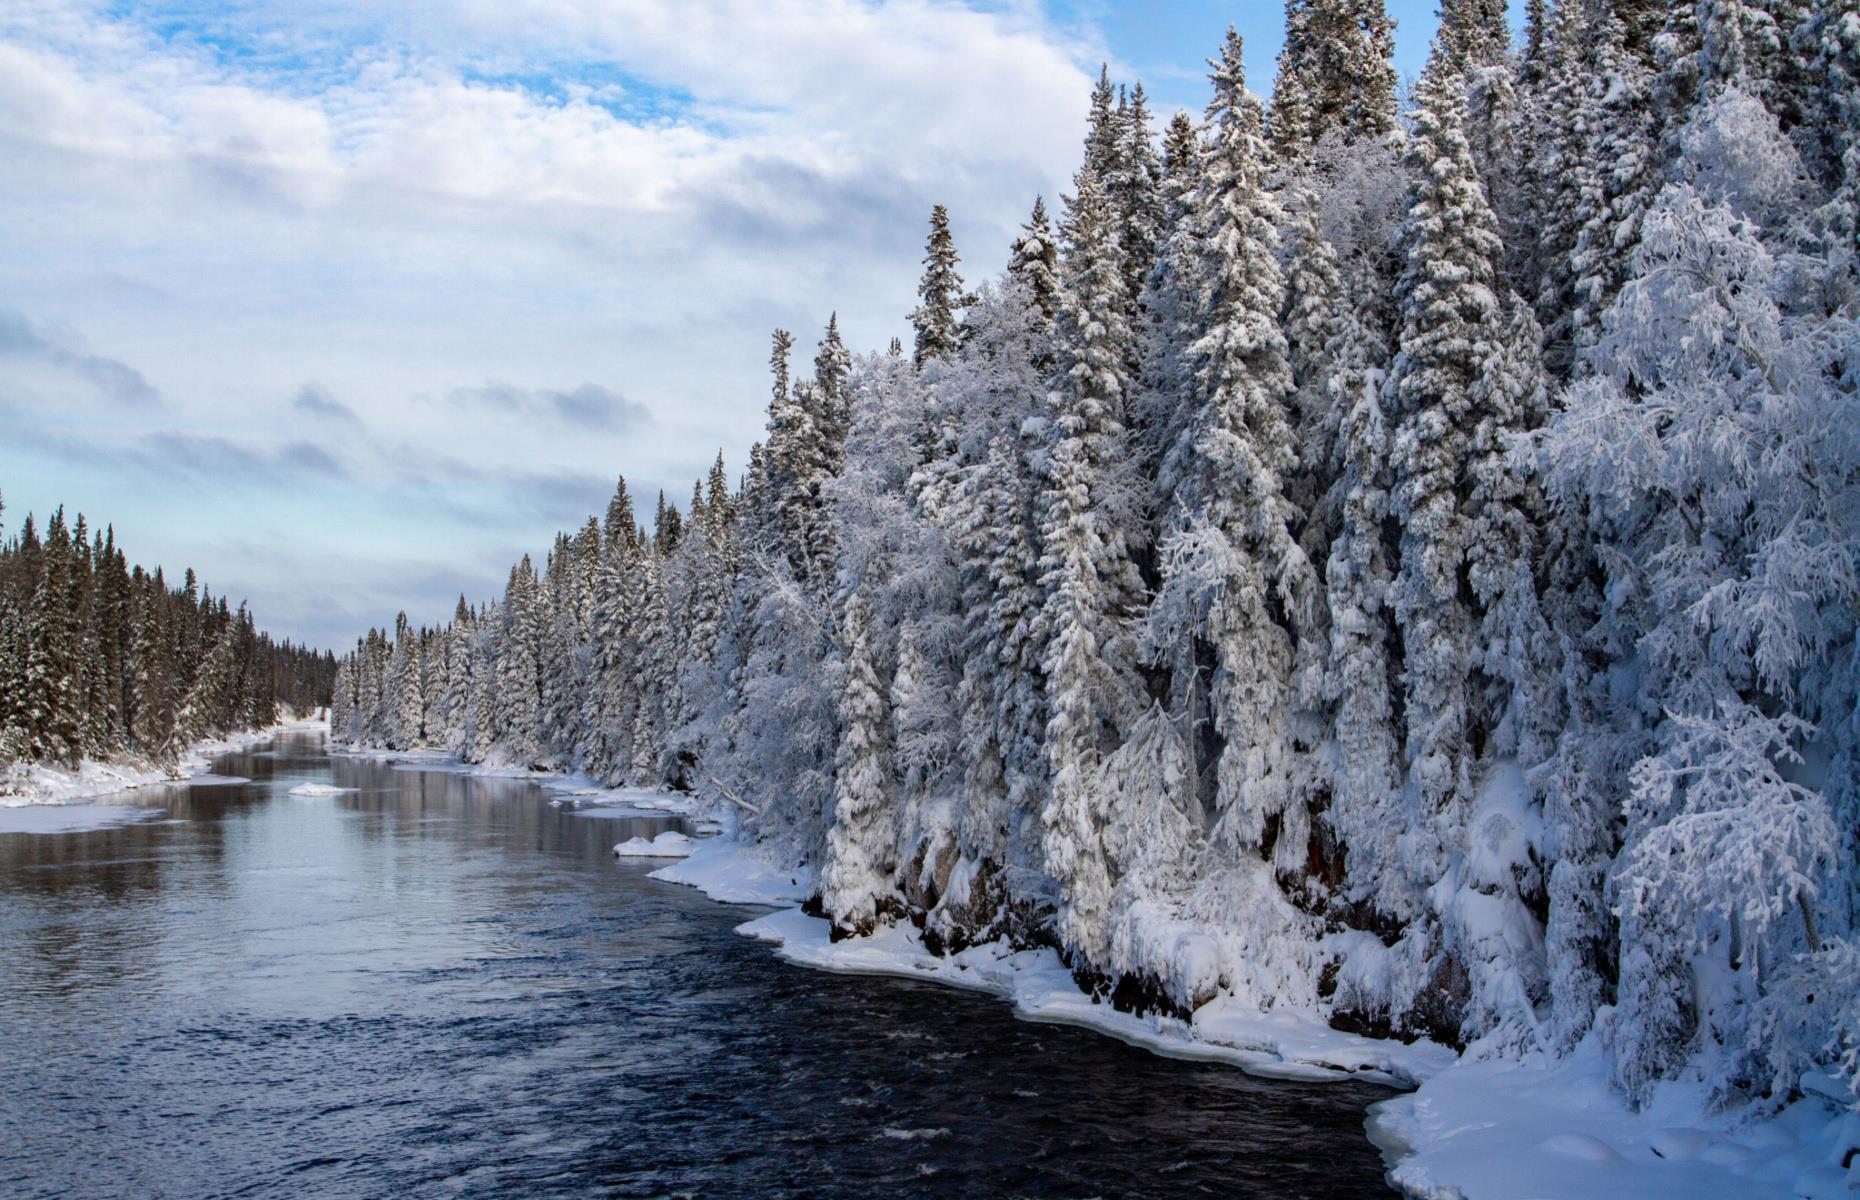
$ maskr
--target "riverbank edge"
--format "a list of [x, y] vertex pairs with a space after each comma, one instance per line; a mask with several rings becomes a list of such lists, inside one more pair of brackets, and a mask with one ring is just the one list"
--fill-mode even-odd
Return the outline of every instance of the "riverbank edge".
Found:
[[695, 797], [627, 788], [606, 788], [574, 774], [462, 763], [440, 752], [332, 748], [332, 752], [402, 761], [483, 776], [529, 778], [573, 806], [623, 805], [690, 817], [709, 816], [721, 831], [683, 859], [650, 871], [649, 878], [695, 888], [718, 902], [774, 909], [735, 927], [797, 965], [836, 973], [918, 979], [1007, 999], [1021, 1019], [1082, 1027], [1161, 1056], [1226, 1064], [1258, 1076], [1313, 1083], [1353, 1079], [1412, 1089], [1368, 1107], [1364, 1132], [1383, 1156], [1390, 1186], [1412, 1200], [1637, 1200], [1652, 1196], [1685, 1196], [1690, 1200], [1838, 1200], [1860, 1194], [1860, 1155], [1843, 1165], [1847, 1147], [1860, 1146], [1860, 1116], [1812, 1096], [1765, 1120], [1743, 1119], [1739, 1113], [1714, 1113], [1702, 1087], [1676, 1080], [1636, 1113], [1609, 1082], [1605, 1056], [1594, 1034], [1566, 1058], [1478, 1059], [1430, 1042], [1408, 1045], [1334, 1031], [1313, 1012], [1258, 1014], [1217, 998], [1190, 1021], [1122, 1013], [1083, 994], [1054, 952], [983, 944], [944, 958], [930, 954], [909, 925], [834, 944], [828, 923], [799, 909], [816, 888], [813, 874], [769, 864], [742, 837], [733, 811], [720, 804], [707, 813]]
[[[1647, 1107], [1635, 1113], [1612, 1085], [1600, 1039], [1593, 1035], [1566, 1058], [1480, 1059], [1426, 1041], [1409, 1045], [1340, 1033], [1305, 1010], [1259, 1014], [1223, 998], [1202, 1007], [1190, 1022], [1120, 1012], [1085, 995], [1052, 949], [1018, 952], [994, 943], [940, 958], [923, 947], [916, 929], [905, 924], [835, 944], [827, 921], [800, 911], [813, 880], [771, 868], [742, 841], [718, 839], [650, 877], [696, 887], [714, 899], [778, 907], [737, 927], [737, 932], [769, 943], [789, 962], [838, 973], [918, 979], [991, 994], [1009, 1001], [1023, 1020], [1079, 1026], [1165, 1057], [1229, 1064], [1256, 1076], [1315, 1083], [1355, 1078], [1411, 1090], [1367, 1108], [1364, 1131], [1383, 1156], [1390, 1185], [1412, 1200], [1638, 1200], [1651, 1196], [1685, 1196], [1692, 1200], [1780, 1200], [1851, 1197], [1860, 1192], [1860, 1158], [1844, 1170], [1845, 1147], [1860, 1145], [1860, 1115], [1835, 1113], [1821, 1100], [1806, 1098], [1767, 1120], [1740, 1121], [1735, 1113], [1714, 1114], [1704, 1088], [1680, 1080], [1662, 1089]], [[1839, 1086], [1827, 1079], [1826, 1096], [1837, 1096]]]
[[43, 764], [16, 764], [0, 776], [0, 808], [89, 804], [104, 797], [149, 787], [183, 783], [203, 772], [216, 757], [247, 750], [289, 732], [327, 732], [326, 717], [284, 720], [267, 727], [194, 743], [171, 764], [157, 764], [144, 759], [82, 760], [75, 769]]

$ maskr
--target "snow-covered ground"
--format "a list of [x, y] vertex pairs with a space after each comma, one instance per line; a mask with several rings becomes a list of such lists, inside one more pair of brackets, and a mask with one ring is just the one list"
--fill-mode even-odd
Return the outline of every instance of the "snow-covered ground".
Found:
[[1461, 1061], [1428, 1078], [1418, 1091], [1371, 1107], [1369, 1135], [1392, 1163], [1390, 1181], [1407, 1195], [1432, 1200], [1507, 1198], [1542, 1200], [1640, 1200], [1647, 1197], [1684, 1197], [1688, 1200], [1755, 1200], [1860, 1196], [1860, 1162], [1844, 1168], [1842, 1159], [1860, 1142], [1860, 1115], [1830, 1116], [1830, 1108], [1812, 1097], [1767, 1120], [1743, 1122], [1734, 1114], [1711, 1115], [1704, 1089], [1678, 1081], [1664, 1086], [1645, 1109], [1633, 1113], [1608, 1079], [1602, 1048], [1594, 1035], [1563, 1061]]
[[172, 765], [161, 766], [142, 761], [100, 762], [86, 760], [73, 769], [43, 764], [19, 764], [0, 776], [0, 808], [40, 805], [83, 805], [94, 798], [150, 786], [194, 780], [209, 783], [244, 782], [225, 776], [202, 776], [212, 758], [246, 749], [287, 732], [321, 730], [327, 727], [323, 719], [283, 722], [265, 729], [196, 743]]
[[1644, 1111], [1634, 1113], [1608, 1081], [1600, 1047], [1592, 1041], [1560, 1062], [1463, 1061], [1451, 1049], [1424, 1041], [1410, 1045], [1341, 1033], [1306, 1011], [1257, 1013], [1220, 998], [1198, 1010], [1191, 1021], [1121, 1013], [1083, 993], [1053, 950], [1013, 951], [1002, 945], [979, 946], [945, 958], [930, 954], [909, 925], [834, 943], [826, 920], [805, 915], [796, 905], [814, 890], [812, 876], [771, 866], [739, 840], [722, 838], [701, 842], [688, 858], [651, 873], [655, 879], [695, 886], [722, 902], [778, 906], [776, 911], [743, 923], [737, 932], [772, 943], [790, 961], [831, 971], [929, 980], [1002, 996], [1026, 1019], [1084, 1026], [1165, 1056], [1228, 1063], [1256, 1075], [1302, 1080], [1364, 1079], [1417, 1089], [1371, 1107], [1367, 1129], [1390, 1163], [1390, 1182], [1407, 1195], [1428, 1200], [1609, 1200], [1669, 1196], [1700, 1200], [1753, 1200], [1860, 1196], [1860, 1161], [1843, 1168], [1845, 1150], [1860, 1143], [1860, 1116], [1832, 1116], [1830, 1108], [1811, 1098], [1769, 1120], [1742, 1123], [1733, 1115], [1713, 1116], [1701, 1091], [1672, 1084]]

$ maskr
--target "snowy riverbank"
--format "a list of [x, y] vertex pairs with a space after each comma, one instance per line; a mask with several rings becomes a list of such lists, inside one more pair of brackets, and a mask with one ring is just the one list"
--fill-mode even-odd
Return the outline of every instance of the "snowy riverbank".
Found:
[[652, 872], [655, 879], [694, 886], [723, 902], [777, 906], [777, 911], [745, 922], [737, 932], [772, 943], [785, 959], [824, 970], [922, 979], [999, 995], [1025, 1019], [1082, 1026], [1165, 1056], [1228, 1063], [1255, 1075], [1302, 1080], [1364, 1079], [1417, 1089], [1371, 1107], [1367, 1130], [1390, 1164], [1390, 1182], [1406, 1195], [1426, 1200], [1612, 1200], [1683, 1195], [1692, 1200], [1783, 1200], [1860, 1195], [1860, 1158], [1843, 1165], [1850, 1148], [1860, 1144], [1860, 1118], [1811, 1098], [1768, 1120], [1741, 1123], [1736, 1114], [1713, 1115], [1702, 1089], [1672, 1083], [1638, 1114], [1610, 1084], [1595, 1037], [1563, 1061], [1472, 1061], [1441, 1045], [1372, 1039], [1334, 1031], [1313, 1013], [1251, 1013], [1222, 998], [1199, 1009], [1192, 1021], [1121, 1013], [1084, 995], [1052, 950], [1013, 952], [1000, 945], [979, 946], [945, 958], [931, 955], [908, 925], [834, 944], [827, 921], [804, 914], [797, 905], [814, 889], [811, 876], [775, 869], [740, 842], [722, 838], [702, 843], [690, 857]]
[[145, 760], [83, 761], [74, 769], [45, 764], [17, 764], [0, 775], [0, 808], [87, 804], [96, 798], [141, 788], [183, 782], [201, 775], [214, 757], [251, 748], [284, 733], [327, 730], [326, 718], [283, 721], [263, 729], [197, 742], [171, 764], [155, 764]]

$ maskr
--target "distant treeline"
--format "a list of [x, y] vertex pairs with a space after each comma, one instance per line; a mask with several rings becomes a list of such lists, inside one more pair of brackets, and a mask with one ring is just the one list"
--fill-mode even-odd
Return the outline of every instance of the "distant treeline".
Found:
[[170, 588], [161, 569], [131, 568], [111, 529], [94, 533], [81, 515], [69, 526], [60, 507], [41, 534], [30, 514], [14, 537], [0, 542], [0, 765], [20, 760], [63, 763], [134, 755], [153, 760], [171, 759], [200, 738], [271, 725], [283, 705], [300, 712], [329, 704], [335, 670], [333, 655], [274, 640], [256, 628], [249, 612], [207, 592], [189, 568], [180, 587]]

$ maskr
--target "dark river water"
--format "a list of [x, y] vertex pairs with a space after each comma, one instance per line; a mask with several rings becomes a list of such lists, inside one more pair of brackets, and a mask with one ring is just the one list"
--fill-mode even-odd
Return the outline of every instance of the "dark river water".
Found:
[[[771, 1196], [1387, 1196], [1380, 1160], [1363, 1133], [1364, 1106], [1389, 1093], [1365, 1084], [1304, 1085], [1254, 1079], [1230, 1068], [1161, 1059], [1082, 1030], [1019, 1022], [1003, 1001], [908, 981], [835, 976], [791, 966], [732, 929], [755, 911], [716, 903], [609, 857], [615, 841], [672, 827], [664, 818], [597, 819], [554, 807], [535, 785], [325, 756], [318, 737], [300, 734], [213, 767], [251, 783], [150, 790], [111, 802], [165, 806], [169, 819], [86, 833], [0, 834], [0, 1195], [59, 1197]], [[331, 798], [287, 794], [304, 781], [358, 788]]]

